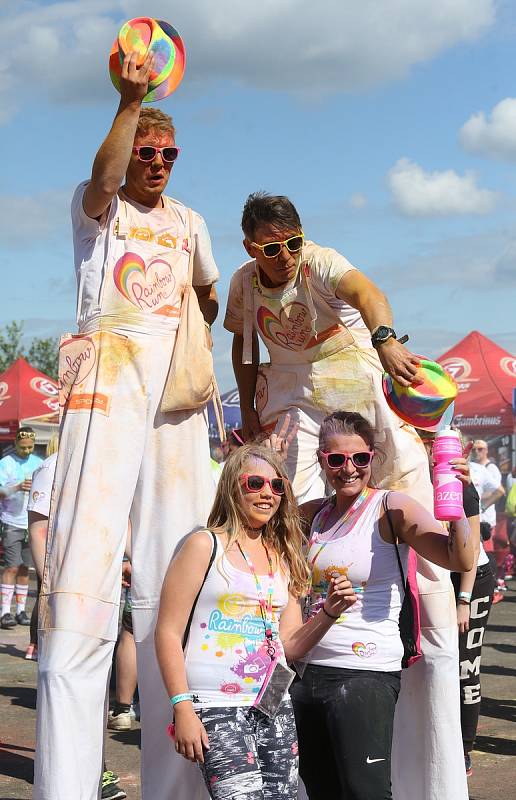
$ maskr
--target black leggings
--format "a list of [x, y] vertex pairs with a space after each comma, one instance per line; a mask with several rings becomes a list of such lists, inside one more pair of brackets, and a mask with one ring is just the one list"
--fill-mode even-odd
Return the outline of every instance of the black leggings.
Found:
[[[464, 752], [469, 753], [473, 749], [478, 723], [481, 699], [480, 672], [482, 645], [493, 597], [495, 582], [490, 566], [486, 565], [478, 568], [471, 599], [469, 629], [466, 633], [459, 635], [460, 688], [461, 710], [461, 724]], [[460, 589], [460, 573], [452, 573], [452, 580], [457, 596]]]
[[310, 800], [329, 798], [333, 800], [391, 800], [391, 753], [394, 711], [400, 688], [400, 672], [379, 672], [308, 665], [302, 679], [294, 683], [291, 689], [299, 741], [300, 772]]

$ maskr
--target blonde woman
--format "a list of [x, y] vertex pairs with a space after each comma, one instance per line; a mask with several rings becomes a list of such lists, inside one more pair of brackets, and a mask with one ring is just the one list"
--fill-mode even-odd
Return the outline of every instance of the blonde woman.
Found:
[[302, 552], [303, 537], [294, 497], [281, 460], [271, 450], [259, 445], [246, 445], [233, 452], [226, 461], [206, 530], [191, 535], [170, 565], [163, 587], [156, 633], [157, 657], [174, 710], [176, 751], [189, 760], [199, 762], [211, 798], [293, 799], [297, 797], [297, 737], [291, 702], [286, 691], [291, 678], [286, 664], [300, 658], [326, 633], [342, 611], [356, 600], [349, 580], [341, 576], [332, 582], [325, 604], [309, 622], [303, 625], [299, 598], [307, 591], [310, 576]]

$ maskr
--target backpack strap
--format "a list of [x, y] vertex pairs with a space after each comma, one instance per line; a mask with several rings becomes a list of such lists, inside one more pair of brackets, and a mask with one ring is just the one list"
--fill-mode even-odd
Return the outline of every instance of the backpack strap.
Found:
[[391, 492], [386, 492], [383, 498], [382, 503], [390, 529], [393, 538], [393, 542], [395, 547], [398, 564], [403, 586], [406, 592], [406, 579], [404, 574], [400, 556], [397, 542], [397, 538], [388, 506], [387, 501], [388, 496]]
[[187, 644], [195, 609], [213, 563], [216, 555], [217, 547], [217, 541], [216, 536], [213, 531], [209, 531], [212, 538], [212, 550], [207, 568], [203, 580], [193, 603], [183, 636], [182, 645], [183, 651], [185, 650]]

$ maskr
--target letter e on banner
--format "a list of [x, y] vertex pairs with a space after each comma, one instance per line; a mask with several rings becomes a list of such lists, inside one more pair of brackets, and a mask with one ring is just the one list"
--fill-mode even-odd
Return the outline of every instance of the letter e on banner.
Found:
[[464, 704], [475, 704], [481, 702], [481, 690], [480, 683], [472, 686], [464, 686]]

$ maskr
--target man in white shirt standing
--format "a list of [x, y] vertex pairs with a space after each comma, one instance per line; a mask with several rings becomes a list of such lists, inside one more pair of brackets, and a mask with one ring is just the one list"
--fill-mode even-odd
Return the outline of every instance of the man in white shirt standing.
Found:
[[[480, 519], [484, 540], [484, 549], [489, 559], [495, 578], [498, 572], [492, 537], [497, 521], [497, 517], [495, 503], [506, 494], [502, 484], [501, 473], [497, 465], [489, 459], [487, 441], [478, 439], [474, 441], [470, 456], [472, 471], [472, 478], [480, 497], [481, 511]], [[498, 587], [495, 591], [493, 602], [497, 603], [504, 598], [502, 593], [505, 589], [505, 582], [502, 576], [498, 581]], [[475, 477], [479, 472], [478, 467], [482, 467], [486, 472], [488, 476], [482, 488], [476, 485]]]
[[[7, 455], [0, 460], [0, 517], [3, 527], [3, 542], [5, 558], [5, 567], [3, 572], [1, 588], [2, 600], [0, 625], [3, 630], [13, 628], [18, 624], [29, 626], [30, 620], [25, 610], [28, 591], [29, 568], [32, 564], [28, 540], [27, 504], [31, 484], [32, 474], [42, 461], [40, 457], [34, 454], [35, 436], [33, 429], [27, 426], [19, 429], [16, 435], [14, 452]], [[16, 611], [14, 615], [10, 612], [14, 594], [16, 599]]]

